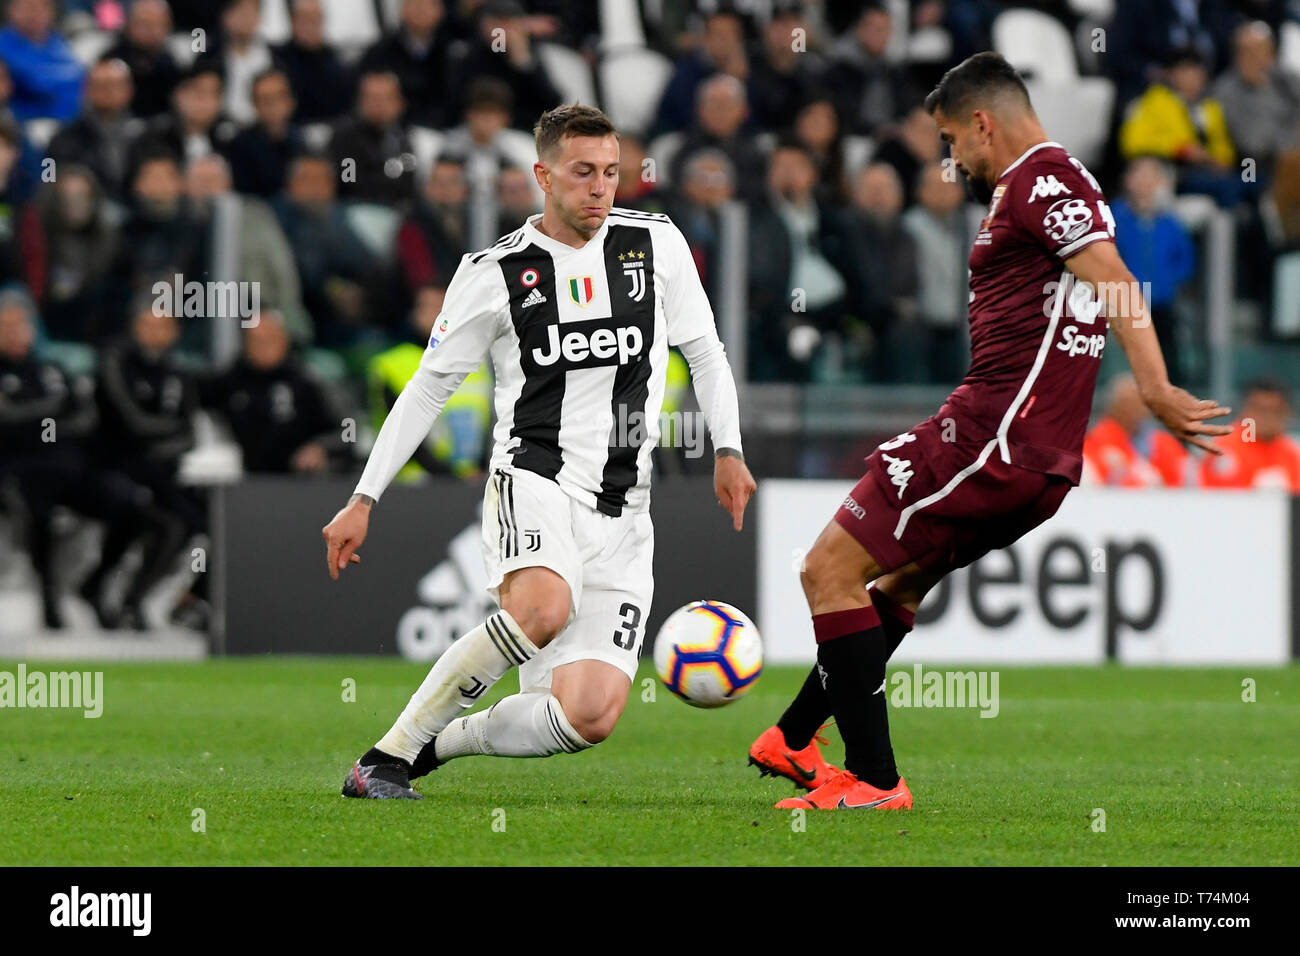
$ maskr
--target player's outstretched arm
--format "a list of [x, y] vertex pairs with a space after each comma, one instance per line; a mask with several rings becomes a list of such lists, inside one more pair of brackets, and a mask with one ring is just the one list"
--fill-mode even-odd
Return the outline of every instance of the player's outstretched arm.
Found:
[[1098, 240], [1066, 260], [1066, 265], [1077, 279], [1089, 283], [1106, 305], [1108, 324], [1126, 354], [1143, 400], [1154, 415], [1180, 440], [1214, 454], [1223, 453], [1210, 438], [1231, 434], [1230, 426], [1211, 424], [1208, 420], [1229, 414], [1230, 409], [1213, 400], [1198, 398], [1169, 382], [1166, 365], [1138, 282], [1125, 265], [1112, 242]]
[[698, 403], [704, 415], [715, 450], [715, 493], [720, 504], [731, 514], [735, 531], [743, 528], [743, 515], [749, 499], [756, 490], [756, 484], [744, 461], [741, 445], [738, 399], [735, 383], [723, 345], [715, 331], [683, 343], [679, 347], [689, 366]]

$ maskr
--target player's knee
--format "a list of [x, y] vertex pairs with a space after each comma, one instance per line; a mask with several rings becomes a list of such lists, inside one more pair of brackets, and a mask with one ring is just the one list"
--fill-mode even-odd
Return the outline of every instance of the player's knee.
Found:
[[805, 595], [810, 603], [814, 605], [829, 598], [848, 587], [841, 568], [830, 557], [825, 549], [815, 545], [807, 554], [800, 569], [800, 579]]
[[587, 742], [593, 745], [603, 742], [611, 735], [621, 715], [621, 707], [607, 703], [577, 701], [564, 706], [565, 714], [573, 730]]
[[505, 608], [519, 625], [531, 642], [538, 647], [545, 646], [560, 633], [566, 625], [569, 613], [569, 609], [567, 597], [549, 596], [536, 596], [536, 597], [507, 602]]

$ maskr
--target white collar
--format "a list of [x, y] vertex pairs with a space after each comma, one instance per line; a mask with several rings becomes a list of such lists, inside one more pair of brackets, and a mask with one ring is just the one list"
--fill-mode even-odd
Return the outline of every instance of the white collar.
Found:
[[575, 247], [551, 237], [540, 231], [537, 225], [541, 220], [544, 213], [537, 213], [527, 218], [524, 225], [525, 231], [534, 242], [554, 252], [561, 254], [568, 254], [582, 251], [590, 246], [594, 241], [598, 244], [603, 238], [608, 226], [608, 215], [598, 230], [582, 247]]
[[1041, 149], [1049, 147], [1063, 148], [1059, 143], [1052, 141], [1047, 141], [1031, 146], [1026, 150], [1014, 161], [1007, 167], [999, 177], [999, 181], [1018, 166], [1029, 156], [1033, 153]]

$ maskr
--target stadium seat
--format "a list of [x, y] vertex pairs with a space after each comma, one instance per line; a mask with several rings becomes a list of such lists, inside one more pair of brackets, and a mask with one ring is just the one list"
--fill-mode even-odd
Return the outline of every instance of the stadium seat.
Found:
[[1093, 19], [1106, 23], [1113, 17], [1115, 10], [1115, 0], [1069, 0], [1068, 5], [1071, 11], [1081, 17]]
[[183, 70], [188, 68], [194, 61], [197, 54], [193, 47], [193, 38], [189, 32], [178, 32], [170, 35], [166, 42], [167, 48], [179, 68]]
[[38, 118], [29, 120], [23, 124], [24, 133], [32, 146], [39, 150], [43, 151], [58, 131], [61, 125], [58, 120], [51, 118]]
[[386, 32], [394, 32], [400, 25], [401, 10], [404, 0], [379, 0], [381, 23], [382, 29]]
[[440, 131], [432, 128], [421, 126], [411, 126], [409, 133], [416, 157], [416, 169], [417, 181], [420, 185], [426, 182], [432, 170], [433, 163], [441, 151], [445, 135]]
[[1282, 24], [1280, 31], [1278, 65], [1294, 73], [1300, 73], [1300, 24], [1292, 21], [1287, 21]]
[[392, 261], [396, 236], [400, 225], [400, 214], [391, 207], [372, 203], [345, 203], [344, 208], [344, 215], [348, 224], [374, 255], [386, 262]]
[[860, 135], [846, 135], [843, 139], [842, 147], [845, 173], [851, 174], [861, 170], [868, 164], [875, 151], [876, 144], [873, 138]]
[[1012, 9], [999, 14], [993, 24], [992, 32], [994, 49], [1005, 57], [1014, 67], [1028, 78], [1065, 84], [1073, 81], [1079, 75], [1070, 33], [1062, 23], [1048, 14], [1029, 9]]
[[1060, 143], [1086, 166], [1092, 168], [1100, 165], [1115, 99], [1115, 89], [1112, 81], [1104, 77], [1076, 77], [1067, 83], [1030, 79], [1026, 83], [1033, 104], [1049, 136]]
[[291, 28], [289, 4], [290, 0], [261, 0], [261, 14], [258, 33], [269, 44], [280, 44], [287, 41], [291, 35]]
[[381, 31], [374, 4], [361, 0], [323, 0], [325, 42], [339, 52], [340, 56], [349, 62], [355, 62], [365, 50], [380, 38]]
[[600, 49], [603, 54], [633, 48], [643, 48], [647, 43], [637, 0], [600, 0], [599, 9], [601, 32]]
[[1210, 196], [1193, 194], [1175, 196], [1169, 209], [1173, 214], [1188, 230], [1196, 232], [1202, 229], [1210, 218], [1215, 214], [1218, 207], [1214, 199]]
[[686, 133], [679, 131], [673, 131], [656, 136], [646, 147], [646, 156], [654, 160], [658, 184], [662, 187], [671, 184], [672, 179], [671, 174], [672, 163], [684, 140]]
[[113, 44], [115, 37], [109, 32], [97, 30], [85, 30], [68, 39], [73, 54], [80, 63], [87, 67], [93, 65], [109, 48]]
[[538, 42], [535, 48], [547, 76], [559, 92], [566, 103], [579, 103], [593, 106], [597, 105], [594, 82], [590, 66], [585, 58], [575, 50], [561, 44], [545, 42]]
[[599, 65], [598, 74], [604, 111], [609, 115], [618, 128], [636, 136], [643, 136], [655, 117], [662, 93], [671, 77], [673, 66], [668, 58], [654, 50], [627, 48], [604, 55]]

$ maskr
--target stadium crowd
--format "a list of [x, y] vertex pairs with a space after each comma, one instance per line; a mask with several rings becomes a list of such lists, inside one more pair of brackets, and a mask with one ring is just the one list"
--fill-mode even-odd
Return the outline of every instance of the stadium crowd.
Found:
[[[358, 444], [339, 423], [358, 419], [377, 426], [418, 364], [458, 262], [542, 209], [532, 170], [532, 125], [539, 113], [572, 97], [576, 77], [602, 77], [599, 101], [647, 97], [642, 74], [597, 69], [614, 52], [603, 17], [621, 5], [583, 0], [107, 0], [8, 0], [0, 49], [0, 510], [17, 520], [42, 588], [46, 625], [61, 626], [50, 522], [61, 506], [105, 523], [101, 557], [78, 587], [105, 627], [145, 627], [141, 602], [206, 525], [204, 497], [180, 479], [182, 457], [196, 445], [195, 412], [206, 411], [241, 449], [244, 472], [317, 473], [358, 469]], [[983, 211], [967, 200], [920, 100], [945, 69], [971, 53], [999, 45], [1000, 2], [977, 0], [700, 3], [626, 4], [645, 50], [666, 66], [650, 110], [624, 128], [618, 205], [668, 213], [687, 236], [706, 287], [717, 301], [726, 267], [723, 210], [736, 199], [747, 209], [748, 380], [955, 384], [966, 369], [966, 257]], [[1127, 0], [1123, 3], [1017, 3], [1067, 37], [1082, 69], [1114, 90], [1090, 164], [1112, 196], [1120, 252], [1151, 293], [1152, 313], [1176, 383], [1183, 378], [1184, 293], [1198, 278], [1198, 242], [1176, 197], [1191, 196], [1232, 211], [1238, 235], [1237, 293], [1272, 316], [1274, 263], [1300, 249], [1300, 77], [1279, 63], [1277, 37], [1296, 24], [1283, 0]], [[1115, 380], [1106, 413], [1089, 437], [1087, 481], [1123, 485], [1285, 486], [1300, 493], [1300, 454], [1285, 433], [1290, 400], [1281, 382], [1255, 382], [1223, 460], [1199, 463], [1150, 425], [1129, 381]], [[402, 478], [438, 473], [478, 478], [487, 448], [492, 377], [485, 367], [468, 380]], [[174, 309], [173, 284], [234, 280], [256, 290], [255, 308], [240, 317]], [[108, 600], [106, 581], [134, 542], [143, 554], [119, 599]], [[174, 619], [203, 625], [206, 575], [198, 575]], [[217, 324], [240, 322], [234, 353], [219, 354]], [[1264, 321], [1260, 336], [1287, 334]]]

